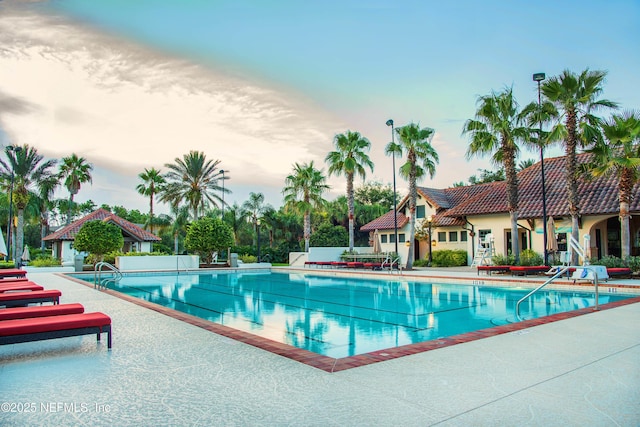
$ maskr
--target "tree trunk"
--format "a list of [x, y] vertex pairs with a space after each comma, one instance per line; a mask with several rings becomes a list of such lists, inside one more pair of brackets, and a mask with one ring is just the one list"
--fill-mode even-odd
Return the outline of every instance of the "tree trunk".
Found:
[[515, 263], [519, 265], [520, 259], [520, 251], [518, 225], [517, 226], [518, 216], [518, 182], [515, 161], [515, 151], [509, 146], [507, 146], [507, 142], [503, 141], [504, 161], [505, 172], [506, 176], [507, 194], [508, 210], [510, 215], [511, 225], [511, 236], [512, 234], [511, 249], [512, 253], [515, 259]]
[[[566, 119], [567, 137], [565, 151], [566, 149], [566, 166], [567, 194], [568, 206], [572, 221], [572, 229], [571, 236], [579, 243], [579, 230], [578, 226], [579, 222], [579, 195], [577, 189], [577, 154], [576, 156], [577, 142], [576, 125], [577, 121], [576, 116], [576, 112], [572, 110], [568, 110]], [[578, 255], [574, 250], [571, 261], [572, 265], [578, 265]]]
[[347, 176], [347, 193], [348, 207], [349, 229], [349, 251], [353, 251], [354, 245], [354, 211], [355, 213], [354, 204], [353, 174], [349, 173]]
[[303, 231], [305, 243], [305, 252], [309, 252], [309, 243], [311, 231], [311, 229], [310, 212], [305, 212], [304, 217], [304, 231]]
[[[407, 270], [412, 270], [414, 260], [415, 222], [415, 217], [417, 193], [415, 157], [413, 160], [409, 178], [409, 191], [410, 195], [409, 199], [410, 221], [410, 228], [406, 267]], [[411, 161], [411, 155], [409, 155], [407, 160]]]
[[16, 249], [14, 255], [15, 264], [18, 268], [21, 264], [24, 247], [24, 208], [18, 208], [17, 216], [16, 239]]
[[620, 202], [620, 214], [621, 236], [621, 257], [624, 261], [629, 258], [631, 254], [631, 242], [630, 225], [629, 204], [624, 202]]

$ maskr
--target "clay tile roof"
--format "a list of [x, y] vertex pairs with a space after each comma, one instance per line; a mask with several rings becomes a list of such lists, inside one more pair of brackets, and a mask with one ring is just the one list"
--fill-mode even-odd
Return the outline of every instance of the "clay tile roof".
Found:
[[[360, 229], [360, 231], [390, 230], [394, 230], [394, 220], [393, 209], [385, 214], [378, 218], [364, 225]], [[401, 228], [408, 222], [408, 218], [402, 213], [398, 212], [397, 217], [397, 227]]]
[[93, 212], [45, 237], [44, 240], [48, 241], [67, 240], [65, 241], [73, 240], [84, 223], [95, 220], [100, 220], [113, 223], [120, 227], [126, 234], [139, 241], [161, 241], [161, 239], [153, 234], [130, 222], [104, 209], [100, 208]]
[[[598, 214], [610, 214], [619, 212], [618, 189], [618, 181], [616, 175], [612, 175], [589, 179], [583, 177], [579, 178], [578, 191], [580, 197], [579, 208], [581, 214], [589, 215]], [[547, 215], [554, 216], [569, 216], [566, 194], [566, 184], [565, 157], [544, 159]], [[502, 181], [486, 184], [486, 191], [480, 192], [474, 197], [469, 199], [446, 212], [446, 216], [461, 216], [507, 212], [506, 187], [506, 182]], [[518, 216], [522, 219], [542, 217], [542, 199], [541, 166], [539, 162], [534, 165], [518, 173]], [[629, 208], [633, 212], [640, 212], [640, 197], [634, 197]], [[590, 154], [578, 154], [578, 162], [583, 163], [588, 161]], [[636, 183], [632, 194], [640, 194], [640, 183]]]

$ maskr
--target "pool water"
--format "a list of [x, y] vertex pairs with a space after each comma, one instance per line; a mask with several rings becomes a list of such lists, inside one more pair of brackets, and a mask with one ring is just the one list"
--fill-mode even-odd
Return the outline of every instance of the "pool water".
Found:
[[[382, 280], [276, 272], [217, 272], [210, 274], [153, 274], [143, 273], [127, 274], [117, 283], [108, 285], [111, 289], [226, 326], [330, 357], [341, 358], [483, 329], [515, 321], [515, 304], [530, 290], [465, 285], [424, 283], [386, 277]], [[595, 300], [593, 293], [548, 290], [538, 292], [520, 306], [520, 314], [524, 320], [594, 306]], [[625, 296], [600, 294], [600, 304], [626, 299]]]

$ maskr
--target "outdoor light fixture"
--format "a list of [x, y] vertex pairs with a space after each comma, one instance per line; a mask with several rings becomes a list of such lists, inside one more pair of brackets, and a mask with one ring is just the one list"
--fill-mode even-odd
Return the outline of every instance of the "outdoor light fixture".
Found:
[[538, 115], [539, 125], [538, 144], [540, 149], [541, 169], [542, 200], [543, 214], [542, 228], [543, 232], [544, 258], [544, 264], [548, 266], [547, 236], [546, 223], [547, 223], [546, 202], [546, 192], [544, 166], [544, 150], [542, 140], [542, 122], [541, 99], [541, 81], [545, 80], [545, 73], [535, 73], [533, 76], [533, 81], [536, 81], [538, 86]]
[[[11, 169], [11, 175], [9, 191], [9, 218], [7, 226], [7, 255], [5, 259], [7, 261], [11, 260], [12, 242], [13, 215], [12, 206], [13, 208], [13, 200], [12, 196], [14, 184], [15, 176], [14, 165], [12, 162]], [[9, 151], [16, 153], [20, 152], [22, 149], [21, 147], [9, 145], [4, 149], [8, 156]], [[15, 259], [15, 253], [14, 256]]]
[[[394, 217], [394, 226], [395, 246], [395, 250], [396, 256], [399, 256], [398, 249], [398, 243], [397, 220], [397, 211], [396, 188], [396, 179], [395, 156], [395, 152], [393, 152], [392, 155], [393, 179], [393, 195]], [[394, 143], [394, 121], [390, 118], [386, 123], [387, 126], [391, 126], [392, 132], [391, 130], [392, 138], [392, 146]]]

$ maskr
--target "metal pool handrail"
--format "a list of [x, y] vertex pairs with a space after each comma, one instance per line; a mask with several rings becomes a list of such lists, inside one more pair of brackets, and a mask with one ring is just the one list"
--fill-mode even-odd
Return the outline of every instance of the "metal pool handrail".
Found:
[[102, 267], [106, 267], [114, 273], [114, 278], [108, 280], [115, 282], [121, 280], [123, 276], [121, 272], [118, 268], [107, 262], [102, 261], [95, 264], [94, 270], [94, 288], [99, 285], [102, 285], [101, 278]]
[[530, 292], [518, 301], [516, 305], [515, 310], [516, 317], [519, 321], [523, 321], [519, 314], [519, 310], [520, 304], [538, 291], [552, 282], [566, 272], [571, 268], [583, 268], [592, 271], [594, 279], [593, 278], [595, 289], [595, 310], [599, 310], [599, 299], [598, 280], [598, 276], [596, 271], [589, 266], [586, 265], [581, 267], [567, 266], [560, 269], [558, 273], [557, 273], [541, 285]]

